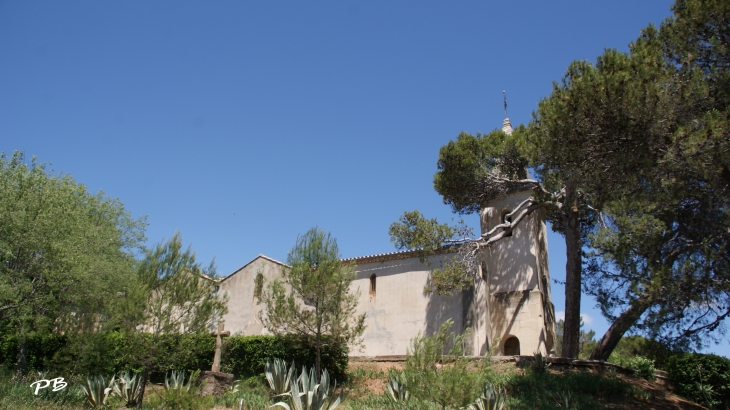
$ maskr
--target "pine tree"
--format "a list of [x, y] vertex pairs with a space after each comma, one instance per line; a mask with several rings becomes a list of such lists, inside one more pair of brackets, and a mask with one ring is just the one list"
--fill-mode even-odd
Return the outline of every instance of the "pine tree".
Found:
[[315, 348], [315, 371], [318, 381], [321, 374], [321, 359], [322, 349], [335, 343], [359, 344], [365, 328], [365, 314], [355, 315], [359, 295], [351, 292], [349, 287], [355, 276], [354, 265], [341, 262], [336, 240], [327, 233], [314, 228], [298, 238], [287, 258], [288, 267], [283, 268], [282, 279], [276, 279], [267, 285], [260, 302], [266, 306], [260, 315], [261, 321], [268, 330], [276, 334], [297, 334], [308, 338]]

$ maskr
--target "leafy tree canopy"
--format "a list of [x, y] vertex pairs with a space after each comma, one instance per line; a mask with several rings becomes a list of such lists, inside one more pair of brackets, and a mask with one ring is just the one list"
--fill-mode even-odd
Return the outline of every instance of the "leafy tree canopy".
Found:
[[37, 163], [34, 158], [30, 164], [25, 163], [23, 153], [15, 152], [12, 156], [0, 155], [0, 321], [20, 332], [35, 330], [67, 330], [83, 324], [90, 325], [97, 322], [106, 300], [111, 299], [120, 284], [129, 279], [134, 273], [134, 253], [141, 249], [146, 223], [144, 218], [132, 219], [119, 200], [110, 198], [100, 192], [94, 195], [68, 175], [52, 175], [46, 169], [46, 165]]

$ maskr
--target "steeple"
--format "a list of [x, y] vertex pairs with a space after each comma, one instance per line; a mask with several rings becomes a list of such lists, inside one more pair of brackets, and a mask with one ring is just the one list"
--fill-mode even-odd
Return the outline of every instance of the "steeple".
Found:
[[503, 90], [504, 102], [504, 110], [505, 118], [503, 122], [503, 124], [502, 131], [509, 135], [511, 135], [513, 130], [509, 119], [507, 113], [507, 108], [506, 91]]

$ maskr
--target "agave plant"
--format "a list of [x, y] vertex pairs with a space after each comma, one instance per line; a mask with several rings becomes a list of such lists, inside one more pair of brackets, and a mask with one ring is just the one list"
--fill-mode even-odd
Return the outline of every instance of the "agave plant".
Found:
[[[300, 384], [300, 391], [303, 392], [313, 391], [316, 385], [315, 370], [313, 366], [308, 372], [306, 367], [303, 366], [301, 375], [297, 379]], [[325, 368], [322, 373], [323, 379], [326, 373], [328, 379], [328, 374]]]
[[135, 405], [140, 391], [142, 378], [140, 374], [135, 374], [133, 375], [128, 371], [119, 375], [118, 383], [114, 384], [113, 387], [114, 394], [122, 398], [127, 406]]
[[531, 364], [532, 370], [537, 373], [543, 373], [547, 372], [547, 369], [552, 365], [547, 360], [547, 358], [543, 356], [541, 352], [537, 351], [533, 353], [533, 360]]
[[277, 358], [276, 357], [273, 361], [267, 360], [265, 367], [265, 375], [268, 383], [272, 390], [272, 395], [275, 397], [283, 395], [289, 391], [291, 382], [295, 380], [294, 371], [295, 369], [294, 362], [288, 367], [285, 361]]
[[567, 409], [571, 409], [573, 406], [573, 401], [572, 392], [569, 390], [565, 391], [562, 391], [557, 393], [558, 399], [558, 404], [563, 408]]
[[98, 408], [105, 405], [107, 399], [113, 391], [113, 386], [115, 383], [115, 377], [113, 376], [108, 384], [102, 375], [95, 376], [88, 377], [85, 384], [81, 384], [81, 388], [86, 398], [88, 404], [93, 408]]
[[487, 383], [482, 394], [475, 402], [469, 406], [469, 410], [501, 410], [505, 408], [507, 398], [506, 393], [502, 387], [495, 388], [491, 383]]
[[172, 370], [169, 375], [167, 373], [165, 376], [165, 390], [176, 389], [181, 389], [185, 387], [184, 381], [185, 379], [185, 371], [178, 371]]
[[408, 389], [406, 376], [404, 372], [399, 373], [389, 378], [386, 384], [386, 387], [388, 395], [393, 402], [407, 402], [410, 398], [410, 392]]
[[188, 391], [192, 388], [194, 380], [196, 380], [200, 372], [199, 369], [191, 374], [187, 384], [185, 384], [185, 371], [171, 371], [169, 377], [166, 373], [165, 380], [165, 390], [171, 390], [171, 389]]
[[[291, 390], [283, 395], [290, 397], [291, 406], [284, 402], [278, 402], [271, 407], [279, 406], [288, 410], [333, 410], [339, 405], [343, 397], [342, 390], [333, 402], [329, 396], [330, 378], [325, 368], [322, 373], [320, 383], [316, 383], [313, 369], [308, 373], [304, 367], [297, 383], [292, 381], [290, 386]], [[336, 382], [332, 390], [336, 390]], [[303, 388], [300, 390], [300, 383]]]

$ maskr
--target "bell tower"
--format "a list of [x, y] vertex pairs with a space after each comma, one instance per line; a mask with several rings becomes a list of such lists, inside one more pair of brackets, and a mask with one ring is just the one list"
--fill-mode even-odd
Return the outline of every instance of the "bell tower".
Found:
[[[545, 355], [554, 354], [555, 326], [554, 309], [551, 298], [547, 245], [547, 234], [543, 209], [537, 209], [520, 221], [511, 233], [482, 251], [481, 272], [486, 309], [484, 321], [488, 322], [486, 339], [491, 343], [499, 338], [498, 355], [530, 355], [537, 351]], [[532, 196], [532, 191], [527, 190], [503, 196], [492, 201], [480, 210], [480, 227], [483, 235], [504, 222], [511, 222], [511, 213]], [[511, 136], [512, 128], [507, 113], [506, 93], [504, 104], [505, 114], [502, 130]]]

